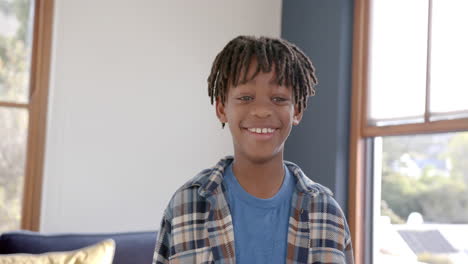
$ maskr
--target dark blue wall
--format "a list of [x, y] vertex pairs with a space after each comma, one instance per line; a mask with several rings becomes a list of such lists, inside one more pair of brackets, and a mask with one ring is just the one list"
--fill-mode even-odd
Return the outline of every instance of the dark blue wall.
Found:
[[310, 98], [308, 106], [301, 123], [298, 127], [294, 128], [286, 144], [285, 151], [285, 159], [290, 160], [298, 164], [311, 179], [328, 187], [335, 193], [335, 198], [347, 213], [348, 189], [349, 131], [351, 84], [352, 31], [353, 17], [353, 1], [349, 0], [284, 0], [282, 14], [282, 37], [294, 43], [302, 49], [311, 59], [316, 68], [319, 83], [315, 97]]

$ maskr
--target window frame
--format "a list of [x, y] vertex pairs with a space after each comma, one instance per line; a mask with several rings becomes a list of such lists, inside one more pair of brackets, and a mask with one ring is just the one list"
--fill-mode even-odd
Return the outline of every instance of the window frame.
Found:
[[[451, 132], [468, 131], [468, 118], [464, 118], [449, 120], [431, 121], [428, 108], [429, 102], [430, 77], [427, 73], [426, 88], [426, 103], [424, 119], [424, 123], [381, 126], [369, 125], [367, 121], [368, 105], [367, 97], [368, 87], [370, 40], [371, 6], [373, 0], [356, 0], [354, 10], [352, 80], [351, 110], [349, 162], [349, 185], [348, 220], [353, 240], [355, 263], [365, 263], [366, 255], [366, 248], [371, 248], [370, 242], [366, 233], [369, 224], [368, 213], [366, 206], [369, 202], [368, 186], [369, 180], [366, 176], [366, 170], [372, 165], [367, 163], [369, 151], [366, 145], [366, 140], [373, 137], [418, 134]], [[426, 71], [430, 72], [431, 25], [432, 0], [429, 1], [428, 29], [428, 61]]]
[[25, 167], [22, 205], [21, 222], [20, 228], [26, 230], [39, 231], [40, 224], [42, 185], [44, 161], [48, 97], [48, 93], [50, 69], [53, 23], [54, 0], [35, 0], [34, 7], [33, 35], [29, 89], [29, 103], [24, 103], [4, 102], [0, 100], [0, 107], [16, 109], [27, 109], [29, 117], [28, 120], [28, 130], [26, 148], [26, 160]]

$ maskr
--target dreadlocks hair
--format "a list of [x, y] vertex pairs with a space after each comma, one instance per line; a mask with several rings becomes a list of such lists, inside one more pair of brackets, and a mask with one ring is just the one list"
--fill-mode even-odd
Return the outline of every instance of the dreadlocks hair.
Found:
[[[315, 86], [319, 83], [315, 74], [315, 69], [310, 59], [296, 46], [286, 40], [266, 37], [238, 36], [229, 42], [224, 48], [216, 57], [212, 65], [211, 72], [208, 78], [208, 94], [211, 99], [211, 105], [216, 100], [220, 100], [220, 103], [225, 104], [229, 83], [234, 87], [247, 82], [255, 78], [260, 71], [267, 73], [275, 69], [276, 81], [279, 85], [284, 85], [288, 87], [292, 87], [294, 102], [298, 107], [299, 112], [305, 109], [307, 105], [308, 97], [315, 95]], [[257, 62], [257, 67], [253, 75], [248, 79], [249, 66], [254, 57]], [[244, 76], [240, 76], [242, 72]], [[224, 122], [222, 125], [224, 129]]]

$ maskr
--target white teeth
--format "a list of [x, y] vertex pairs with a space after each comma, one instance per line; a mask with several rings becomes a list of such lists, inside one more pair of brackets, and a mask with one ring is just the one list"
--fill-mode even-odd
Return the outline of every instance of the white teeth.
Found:
[[272, 128], [248, 128], [249, 131], [255, 133], [264, 134], [268, 133], [272, 133], [276, 130]]

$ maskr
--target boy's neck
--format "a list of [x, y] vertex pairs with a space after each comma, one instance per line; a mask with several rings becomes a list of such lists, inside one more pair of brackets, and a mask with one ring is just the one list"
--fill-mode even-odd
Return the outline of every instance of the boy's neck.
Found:
[[283, 165], [283, 153], [280, 153], [270, 160], [262, 162], [255, 162], [245, 158], [240, 155], [236, 155], [232, 167], [232, 169], [235, 176], [240, 185], [250, 194], [258, 198], [265, 199], [273, 197], [278, 192], [282, 185], [285, 173]]

